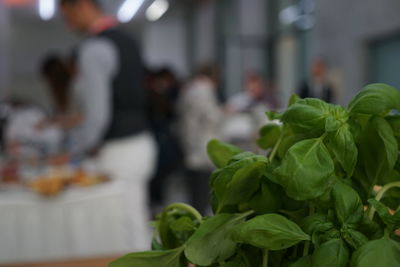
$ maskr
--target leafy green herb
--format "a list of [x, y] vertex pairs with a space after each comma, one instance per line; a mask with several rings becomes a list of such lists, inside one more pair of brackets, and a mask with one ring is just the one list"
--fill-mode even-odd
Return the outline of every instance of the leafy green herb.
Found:
[[272, 250], [281, 250], [292, 246], [301, 241], [308, 240], [311, 238], [306, 234], [305, 234], [297, 224], [278, 214], [265, 214], [267, 215], [258, 216], [236, 227], [233, 236], [234, 240], [241, 243], [247, 243], [257, 247]]
[[257, 140], [257, 144], [260, 148], [264, 149], [268, 149], [273, 147], [274, 145], [278, 140], [281, 134], [281, 129], [279, 125], [275, 124], [268, 124], [260, 129], [260, 138]]
[[210, 158], [215, 165], [220, 168], [225, 167], [233, 156], [242, 152], [243, 151], [239, 148], [235, 146], [228, 144], [224, 143], [214, 139], [214, 140], [209, 141], [207, 148], [207, 152], [208, 152]]
[[329, 188], [334, 170], [334, 163], [326, 147], [323, 142], [322, 138], [317, 138], [300, 141], [291, 147], [283, 159], [281, 165], [275, 171], [276, 177], [274, 181], [282, 185], [288, 195], [292, 198], [298, 200], [306, 200], [315, 198], [320, 196]]
[[231, 238], [232, 231], [233, 227], [243, 221], [250, 213], [248, 212], [243, 214], [220, 214], [208, 219], [202, 223], [198, 230], [197, 230], [187, 242], [185, 250], [185, 256], [193, 263], [203, 266], [205, 266], [226, 260], [234, 254], [236, 249], [236, 243]]
[[349, 250], [345, 244], [341, 239], [331, 239], [325, 243], [318, 247], [317, 247], [312, 256], [312, 266], [319, 267], [331, 267], [346, 266], [349, 260], [349, 256], [350, 254]]
[[383, 238], [384, 239], [375, 240], [367, 242], [366, 244], [354, 252], [351, 263], [351, 267], [360, 267], [393, 266], [400, 266], [400, 243], [389, 239]]
[[400, 161], [399, 157], [400, 125], [400, 110], [400, 91], [390, 86], [382, 84], [371, 84], [359, 93], [346, 108], [326, 103], [318, 99], [301, 99], [295, 95], [290, 96], [287, 110], [280, 112], [266, 112], [270, 120], [281, 120], [262, 127], [257, 144], [266, 151], [266, 155], [258, 155], [216, 140], [211, 140], [206, 148], [210, 158], [217, 168], [210, 177], [209, 183], [212, 199], [213, 217], [202, 217], [194, 208], [182, 203], [174, 203], [165, 208], [154, 224], [156, 231], [152, 243], [152, 251], [129, 254], [111, 263], [109, 267], [184, 267], [191, 263], [197, 266], [214, 267], [355, 267], [400, 266], [400, 238], [396, 229], [400, 228]]
[[349, 186], [341, 182], [337, 182], [332, 190], [332, 197], [335, 208], [337, 218], [341, 225], [353, 226], [357, 224], [362, 219], [363, 215], [363, 205], [359, 196], [357, 192]]
[[400, 92], [395, 88], [385, 84], [370, 84], [363, 89], [350, 103], [349, 108], [350, 113], [358, 113], [378, 115], [388, 111], [392, 109], [400, 110]]
[[149, 267], [160, 266], [160, 262], [162, 267], [182, 267], [186, 265], [182, 264], [181, 257], [184, 248], [176, 248], [178, 249], [163, 251], [153, 251], [133, 253], [127, 255], [109, 264], [109, 267], [132, 267], [136, 266], [145, 267]]

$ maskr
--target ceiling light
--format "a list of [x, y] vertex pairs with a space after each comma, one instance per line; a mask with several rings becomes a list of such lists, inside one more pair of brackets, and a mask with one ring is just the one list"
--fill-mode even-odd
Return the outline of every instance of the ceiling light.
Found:
[[280, 12], [279, 15], [279, 19], [282, 24], [287, 25], [291, 24], [295, 22], [299, 19], [300, 15], [300, 11], [298, 7], [296, 5], [292, 5], [288, 7], [287, 7]]
[[145, 0], [125, 0], [125, 1], [121, 6], [118, 11], [117, 16], [118, 20], [123, 23], [129, 22], [135, 15], [139, 9], [142, 5], [144, 1]]
[[169, 8], [169, 4], [167, 0], [155, 0], [148, 8], [146, 11], [146, 18], [150, 21], [155, 21], [161, 18]]
[[38, 5], [39, 16], [44, 20], [49, 20], [54, 16], [55, 12], [55, 0], [39, 0]]

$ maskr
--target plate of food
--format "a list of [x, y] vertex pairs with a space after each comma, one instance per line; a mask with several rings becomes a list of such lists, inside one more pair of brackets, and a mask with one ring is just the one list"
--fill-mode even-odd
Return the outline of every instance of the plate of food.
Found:
[[51, 197], [58, 195], [67, 189], [71, 187], [87, 187], [96, 185], [104, 183], [110, 180], [107, 175], [89, 172], [82, 169], [73, 170], [73, 171], [60, 168], [56, 169], [58, 170], [53, 170], [28, 182], [26, 182], [26, 186], [31, 190], [43, 196]]

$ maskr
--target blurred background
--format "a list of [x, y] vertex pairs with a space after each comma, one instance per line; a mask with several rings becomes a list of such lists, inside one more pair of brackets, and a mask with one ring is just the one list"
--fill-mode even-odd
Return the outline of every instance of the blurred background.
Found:
[[[135, 218], [140, 217], [147, 221], [161, 211], [163, 206], [174, 201], [190, 202], [203, 214], [211, 214], [208, 202], [207, 179], [213, 169], [206, 157], [205, 145], [210, 138], [217, 138], [257, 153], [266, 153], [255, 146], [259, 127], [267, 123], [266, 111], [283, 109], [292, 92], [304, 97], [318, 97], [329, 102], [345, 105], [367, 83], [384, 82], [400, 89], [400, 1], [396, 0], [115, 0], [100, 1], [103, 10], [117, 18], [125, 32], [134, 37], [139, 45], [146, 72], [143, 82], [149, 102], [147, 109], [150, 129], [155, 142], [156, 158], [152, 166], [152, 176], [137, 188], [144, 200], [138, 212], [129, 218], [123, 218], [131, 209], [118, 202], [123, 194], [112, 188], [114, 177], [92, 177], [102, 168], [89, 155], [58, 164], [48, 160], [57, 153], [52, 144], [45, 143], [55, 136], [48, 132], [44, 140], [33, 138], [23, 119], [10, 128], [12, 116], [21, 106], [30, 106], [46, 115], [55, 106], [46, 75], [45, 59], [50, 55], [59, 55], [68, 63], [83, 38], [68, 28], [61, 15], [57, 0], [0, 0], [0, 129], [2, 133], [0, 200], [0, 266], [28, 262], [71, 261], [70, 266], [104, 266], [112, 259], [126, 252], [149, 248], [150, 235], [136, 231]], [[73, 187], [64, 191], [64, 184], [34, 183], [33, 180], [70, 177], [73, 171], [74, 177], [69, 183], [83, 185], [81, 189]], [[50, 232], [42, 227], [47, 223], [53, 228]], [[99, 183], [103, 185], [91, 189], [86, 187]], [[19, 266], [48, 266], [43, 264], [39, 265], [29, 264]], [[139, 239], [141, 246], [131, 245]], [[19, 149], [35, 145], [35, 149]], [[14, 149], [18, 140], [19, 153]], [[79, 259], [101, 260], [91, 262]], [[32, 127], [38, 131], [36, 123]]]
[[[146, 17], [146, 10], [153, 1], [147, 0], [136, 0], [143, 3], [135, 15], [125, 26], [140, 42], [144, 58], [149, 67], [170, 67], [181, 80], [190, 76], [199, 64], [216, 63], [221, 73], [221, 86], [226, 97], [241, 90], [246, 72], [252, 70], [260, 72], [264, 77], [275, 83], [280, 101], [284, 102], [291, 93], [295, 91], [299, 83], [309, 75], [312, 60], [317, 57], [323, 57], [329, 67], [329, 74], [336, 86], [337, 94], [336, 102], [344, 104], [367, 83], [379, 81], [389, 83], [400, 88], [400, 76], [396, 74], [400, 63], [400, 19], [397, 14], [400, 9], [400, 4], [397, 0], [367, 1], [279, 0], [169, 0], [169, 8], [157, 21], [150, 21]], [[49, 102], [37, 71], [41, 59], [50, 51], [60, 51], [67, 53], [78, 40], [74, 34], [66, 28], [56, 9], [41, 19], [38, 8], [38, 0], [2, 0], [0, 7], [0, 92], [2, 98], [14, 95], [34, 101], [41, 105], [45, 105]], [[104, 5], [111, 14], [116, 14], [124, 1], [104, 1]]]

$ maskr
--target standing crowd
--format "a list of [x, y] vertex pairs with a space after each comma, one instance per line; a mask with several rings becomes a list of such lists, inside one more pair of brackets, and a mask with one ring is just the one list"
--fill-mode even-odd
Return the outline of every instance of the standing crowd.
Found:
[[[140, 54], [137, 42], [120, 28], [115, 19], [105, 14], [96, 0], [61, 0], [60, 5], [63, 16], [70, 27], [85, 37], [69, 56], [52, 55], [45, 58], [41, 67], [41, 72], [52, 100], [52, 108], [46, 111], [26, 103], [10, 102], [12, 111], [8, 117], [2, 136], [5, 153], [11, 158], [23, 155], [41, 154], [51, 164], [68, 164], [89, 158], [95, 159], [97, 165], [114, 179], [128, 181], [130, 195], [129, 200], [136, 205], [140, 215], [139, 231], [146, 228], [150, 210], [154, 216], [165, 203], [168, 185], [171, 177], [181, 174], [188, 192], [189, 202], [203, 214], [209, 213], [208, 194], [208, 178], [213, 169], [206, 152], [206, 146], [209, 139], [217, 138], [249, 148], [257, 136], [257, 129], [266, 122], [265, 111], [280, 108], [278, 97], [273, 85], [256, 72], [246, 73], [242, 91], [224, 100], [222, 96], [218, 72], [214, 65], [201, 66], [192, 77], [182, 82], [170, 68], [155, 69], [146, 68]], [[305, 83], [301, 92], [303, 96], [314, 94], [319, 87], [324, 89], [323, 95], [329, 97], [327, 87], [319, 80], [312, 83]]]

